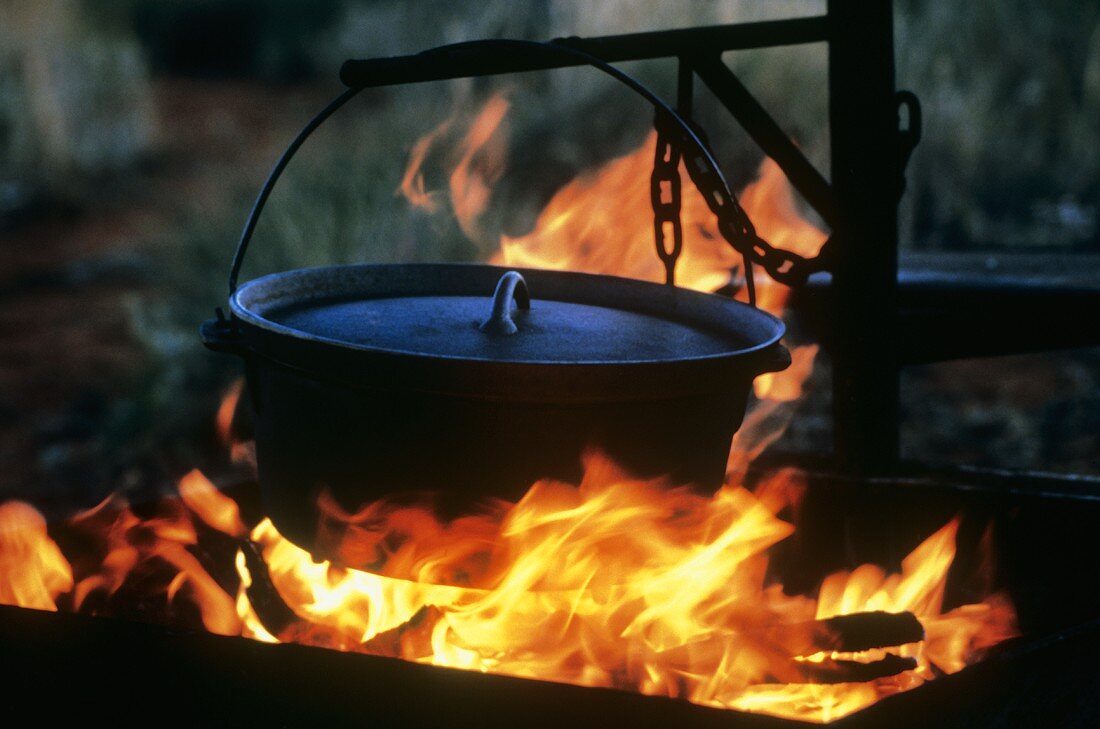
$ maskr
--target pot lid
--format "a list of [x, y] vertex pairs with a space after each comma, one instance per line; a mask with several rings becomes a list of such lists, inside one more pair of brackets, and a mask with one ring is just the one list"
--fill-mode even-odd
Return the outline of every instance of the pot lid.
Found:
[[516, 271], [481, 265], [415, 265], [349, 266], [293, 271], [255, 280], [240, 288], [231, 301], [235, 316], [264, 329], [299, 339], [342, 347], [440, 358], [522, 363], [582, 364], [663, 362], [720, 357], [757, 350], [778, 341], [783, 332], [782, 324], [770, 315], [730, 299], [641, 281], [555, 271]]

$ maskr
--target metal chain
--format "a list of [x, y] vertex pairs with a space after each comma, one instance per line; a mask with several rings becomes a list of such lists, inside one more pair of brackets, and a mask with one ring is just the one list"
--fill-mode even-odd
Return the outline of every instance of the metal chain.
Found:
[[[675, 285], [675, 268], [683, 246], [683, 235], [681, 215], [681, 181], [679, 169], [681, 158], [681, 151], [663, 124], [655, 124], [657, 131], [653, 169], [650, 182], [650, 195], [654, 216], [654, 235], [657, 253], [665, 267], [667, 285]], [[669, 250], [667, 236], [671, 231], [672, 246]]]
[[[773, 279], [788, 286], [802, 285], [812, 273], [827, 270], [830, 264], [830, 241], [826, 241], [816, 257], [807, 258], [793, 252], [774, 247], [758, 235], [750, 219], [738, 202], [729, 192], [719, 176], [709, 166], [701, 154], [697, 152], [684, 157], [685, 166], [693, 183], [716, 218], [718, 231], [729, 244], [749, 261], [761, 265]], [[678, 129], [660, 112], [654, 120], [659, 134], [653, 179], [658, 180], [658, 164], [662, 164], [662, 139], [669, 148], [679, 147], [668, 141], [676, 137]], [[665, 255], [663, 225], [655, 222], [659, 253], [668, 268], [669, 263]], [[655, 220], [662, 219], [666, 212], [664, 207], [658, 214], [658, 200], [654, 197]], [[678, 241], [676, 246], [677, 256], [682, 241]], [[676, 159], [678, 164], [681, 155], [677, 152]], [[673, 230], [680, 231], [678, 222]], [[668, 172], [661, 170], [662, 178]], [[679, 190], [678, 178], [675, 189]]]

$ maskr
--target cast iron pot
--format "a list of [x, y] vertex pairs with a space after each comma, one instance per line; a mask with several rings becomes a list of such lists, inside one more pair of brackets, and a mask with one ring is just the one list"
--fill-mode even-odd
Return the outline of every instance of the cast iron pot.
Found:
[[[282, 272], [237, 286], [237, 276], [258, 215], [284, 166], [308, 134], [352, 95], [349, 90], [310, 122], [276, 165], [249, 218], [230, 275], [230, 315], [206, 322], [201, 329], [207, 347], [239, 355], [245, 360], [249, 400], [253, 406], [257, 464], [264, 507], [279, 530], [294, 542], [326, 557], [315, 541], [318, 522], [317, 497], [326, 491], [348, 511], [384, 496], [413, 491], [433, 490], [444, 513], [458, 513], [482, 496], [515, 499], [540, 478], [577, 481], [586, 449], [600, 450], [638, 477], [667, 476], [672, 482], [714, 487], [721, 483], [733, 434], [742, 421], [753, 378], [788, 366], [790, 358], [780, 342], [784, 324], [763, 311], [724, 297], [657, 284], [602, 275], [451, 264], [353, 265]], [[689, 135], [691, 129], [654, 97], [650, 98]]]
[[240, 287], [229, 302], [236, 326], [232, 335], [207, 328], [207, 344], [244, 357], [255, 418], [256, 457], [267, 513], [286, 537], [309, 545], [316, 529], [315, 500], [324, 489], [349, 511], [385, 495], [418, 490], [440, 491], [440, 507], [454, 514], [482, 496], [516, 498], [540, 477], [576, 480], [581, 474], [581, 456], [587, 448], [600, 449], [633, 474], [713, 487], [722, 480], [731, 440], [742, 420], [752, 379], [789, 363], [781, 343], [783, 323], [764, 312], [724, 297], [634, 280], [567, 272], [504, 269], [481, 265], [350, 265], [292, 271], [255, 280]]

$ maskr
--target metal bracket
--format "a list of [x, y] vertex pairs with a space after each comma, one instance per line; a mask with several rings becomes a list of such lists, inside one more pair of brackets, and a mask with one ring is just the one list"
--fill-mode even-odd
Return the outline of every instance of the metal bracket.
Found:
[[692, 64], [699, 77], [767, 155], [776, 162], [796, 189], [831, 228], [835, 228], [835, 209], [834, 194], [830, 184], [805, 156], [758, 101], [718, 56], [692, 57]]

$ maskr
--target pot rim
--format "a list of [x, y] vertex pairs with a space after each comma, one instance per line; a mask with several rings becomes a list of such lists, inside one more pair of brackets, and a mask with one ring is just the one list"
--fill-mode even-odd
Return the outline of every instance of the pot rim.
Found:
[[[300, 342], [375, 355], [393, 355], [443, 361], [488, 364], [497, 366], [612, 367], [666, 366], [678, 363], [704, 363], [735, 359], [742, 360], [775, 348], [786, 332], [782, 320], [767, 312], [736, 300], [694, 290], [606, 274], [594, 274], [559, 270], [510, 267], [481, 263], [392, 263], [388, 264], [349, 264], [301, 268], [269, 274], [246, 282], [234, 292], [229, 301], [232, 316], [239, 321], [271, 334], [288, 337]], [[758, 325], [772, 329], [763, 341], [743, 347], [721, 352], [663, 359], [616, 359], [580, 360], [512, 359], [453, 355], [375, 346], [313, 334], [274, 321], [250, 309], [259, 301], [249, 299], [277, 282], [285, 284], [294, 280], [368, 271], [373, 270], [405, 271], [478, 272], [489, 270], [498, 276], [510, 271], [519, 271], [524, 277], [570, 280], [594, 287], [611, 285], [650, 294], [654, 303], [671, 295], [674, 303], [685, 301], [699, 305], [733, 307], [744, 316], [756, 318]], [[666, 309], [662, 312], [644, 311], [646, 315], [659, 316], [687, 326], [702, 326]], [[751, 333], [727, 329], [723, 332], [751, 340]], [[541, 296], [543, 300], [572, 301], [565, 298]], [[607, 303], [594, 303], [609, 308], [623, 308]], [[759, 372], [774, 371], [775, 367], [766, 367]], [[438, 293], [441, 297], [455, 294]]]

